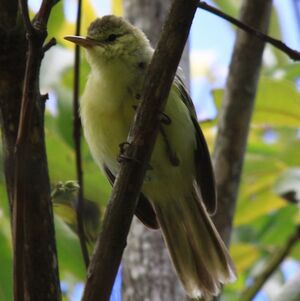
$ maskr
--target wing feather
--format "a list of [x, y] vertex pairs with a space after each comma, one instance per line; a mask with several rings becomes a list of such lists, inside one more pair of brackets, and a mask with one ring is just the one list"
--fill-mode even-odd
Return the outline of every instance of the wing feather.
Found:
[[201, 192], [202, 197], [207, 209], [210, 214], [214, 214], [216, 210], [217, 206], [217, 199], [215, 185], [214, 174], [209, 152], [204, 135], [203, 134], [198, 122], [196, 112], [192, 100], [189, 95], [181, 78], [177, 74], [174, 81], [175, 84], [178, 88], [182, 100], [188, 109], [190, 113], [191, 119], [194, 125], [196, 134], [196, 138], [197, 144], [195, 152], [195, 163], [197, 167], [196, 170], [196, 180]]

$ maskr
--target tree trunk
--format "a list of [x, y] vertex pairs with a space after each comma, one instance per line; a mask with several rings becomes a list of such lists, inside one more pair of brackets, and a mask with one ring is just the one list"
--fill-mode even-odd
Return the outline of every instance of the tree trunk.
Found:
[[[14, 271], [14, 300], [19, 301], [52, 300], [50, 301], [61, 300], [60, 291], [52, 209], [50, 198], [50, 188], [44, 138], [44, 115], [45, 99], [40, 95], [39, 86], [39, 67], [43, 55], [42, 44], [45, 40], [40, 40], [40, 51], [32, 52], [31, 61], [36, 68], [29, 68], [25, 70], [26, 58], [30, 56], [27, 52], [28, 46], [21, 12], [17, 1], [2, 0], [0, 6], [0, 108], [6, 183], [12, 216]], [[20, 141], [19, 145], [16, 145], [18, 132], [22, 97], [26, 98], [33, 105], [29, 119], [25, 113], [24, 124], [29, 131], [24, 131], [25, 126], [21, 129], [26, 133]], [[28, 82], [27, 90], [23, 89], [24, 77], [31, 70], [31, 76]], [[41, 30], [44, 27], [39, 23]]]
[[[238, 32], [232, 57], [230, 67], [228, 78], [218, 124], [218, 130], [213, 160], [214, 165], [218, 197], [218, 210], [213, 219], [220, 233], [227, 245], [229, 244], [232, 227], [232, 224], [239, 186], [250, 123], [259, 77], [259, 75], [264, 47], [264, 43], [255, 37], [240, 30]], [[263, 32], [267, 31], [269, 23], [272, 6], [272, 0], [244, 0], [241, 9], [241, 21]]]
[[[164, 300], [181, 301], [186, 299], [184, 291], [173, 268], [160, 231], [149, 230], [134, 217], [128, 239], [128, 243], [123, 258], [122, 266], [123, 288], [123, 301], [137, 301], [141, 300], [146, 301], [160, 301]], [[171, 2], [170, 0], [124, 0], [125, 16], [130, 22], [144, 31], [154, 48], [155, 47], [159, 37], [166, 14]], [[186, 46], [181, 62], [181, 66], [184, 72], [186, 85], [188, 86], [189, 80], [189, 63], [188, 46]]]

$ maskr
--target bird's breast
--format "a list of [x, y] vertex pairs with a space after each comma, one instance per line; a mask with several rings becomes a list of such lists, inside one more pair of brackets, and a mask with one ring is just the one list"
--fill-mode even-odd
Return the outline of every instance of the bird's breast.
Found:
[[125, 83], [120, 82], [120, 80], [109, 83], [90, 77], [88, 81], [83, 95], [81, 99], [81, 115], [85, 136], [90, 148], [92, 154], [95, 160], [101, 168], [104, 162], [112, 172], [116, 173], [118, 167], [117, 158], [120, 151], [119, 144], [126, 141], [129, 130], [134, 114], [134, 105], [135, 101], [129, 93]]

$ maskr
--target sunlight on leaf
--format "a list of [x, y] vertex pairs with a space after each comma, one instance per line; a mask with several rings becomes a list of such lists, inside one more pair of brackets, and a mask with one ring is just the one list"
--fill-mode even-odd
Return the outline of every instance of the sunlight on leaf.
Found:
[[[261, 78], [258, 89], [252, 121], [254, 123], [277, 126], [300, 127], [300, 94], [296, 89], [295, 85], [291, 82], [286, 80], [274, 80], [265, 78]], [[217, 108], [220, 109], [224, 91], [222, 90], [214, 90], [213, 94]]]
[[258, 250], [256, 246], [250, 244], [242, 243], [233, 243], [230, 248], [230, 252], [236, 265], [237, 271], [238, 273], [242, 273], [244, 272], [253, 265], [253, 263], [257, 260], [260, 255], [260, 251]]
[[112, 12], [113, 14], [118, 16], [122, 16], [124, 11], [123, 8], [123, 0], [112, 0]]
[[259, 216], [271, 213], [280, 208], [286, 206], [286, 202], [268, 190], [267, 190], [255, 195], [253, 195], [251, 200], [248, 198], [244, 200], [239, 200], [237, 211], [234, 220], [235, 227], [242, 224], [245, 224], [259, 217]]

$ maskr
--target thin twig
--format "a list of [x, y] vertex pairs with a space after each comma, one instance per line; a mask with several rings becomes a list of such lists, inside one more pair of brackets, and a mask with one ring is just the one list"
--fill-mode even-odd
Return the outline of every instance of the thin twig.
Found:
[[246, 32], [251, 34], [255, 36], [261, 40], [265, 42], [267, 42], [280, 50], [286, 54], [292, 59], [296, 61], [300, 60], [300, 52], [292, 49], [285, 44], [281, 41], [277, 39], [271, 37], [261, 32], [256, 30], [252, 27], [247, 25], [231, 16], [228, 15], [216, 8], [210, 5], [203, 1], [199, 1], [198, 7], [202, 9], [212, 13], [226, 20], [235, 25]]
[[262, 272], [258, 276], [254, 278], [254, 282], [253, 285], [244, 290], [240, 298], [240, 301], [251, 301], [273, 273], [280, 265], [283, 261], [289, 254], [291, 250], [300, 239], [300, 224], [288, 239], [285, 244], [280, 250], [276, 251], [271, 259]]
[[44, 53], [49, 50], [49, 49], [57, 44], [57, 42], [55, 38], [51, 38], [45, 45], [44, 43], [43, 50]]
[[[84, 261], [87, 269], [89, 263], [89, 256], [86, 241], [86, 235], [83, 222], [84, 200], [84, 189], [82, 165], [81, 146], [81, 123], [79, 113], [79, 98], [80, 76], [80, 48], [77, 44], [75, 47], [74, 78], [73, 103], [73, 136], [75, 147], [76, 164], [77, 178], [79, 186], [78, 195], [78, 201], [76, 205], [77, 231]], [[76, 26], [76, 30], [75, 35], [80, 35], [81, 21], [81, 14], [82, 0], [78, 0], [77, 15]]]
[[144, 91], [142, 101], [137, 110], [134, 124], [130, 131], [128, 138], [129, 146], [125, 150], [125, 156], [134, 160], [123, 160], [120, 165], [120, 170], [116, 178], [110, 200], [106, 210], [101, 232], [97, 242], [95, 251], [89, 267], [87, 281], [82, 301], [108, 301], [110, 294], [126, 243], [128, 233], [136, 206], [139, 194], [159, 129], [159, 114], [164, 111], [166, 101], [189, 31], [197, 6], [198, 0], [174, 0], [152, 60], [146, 74]]

